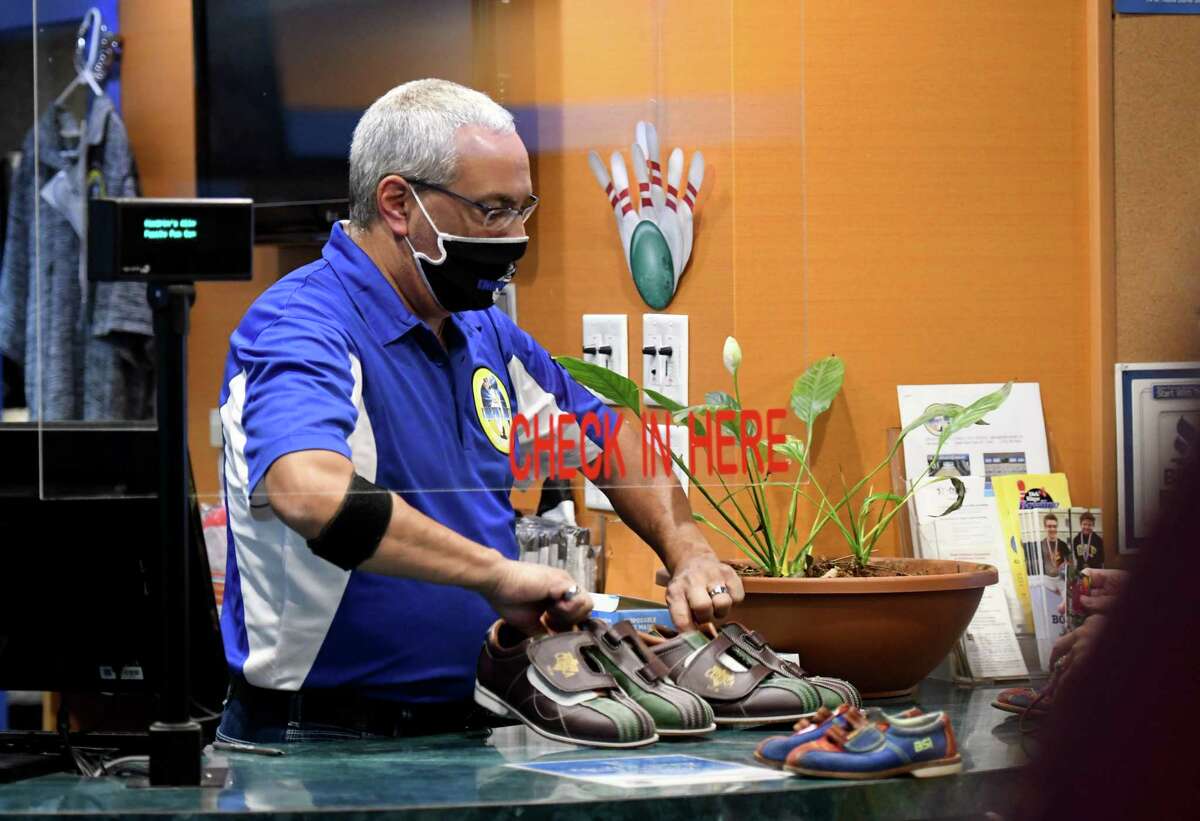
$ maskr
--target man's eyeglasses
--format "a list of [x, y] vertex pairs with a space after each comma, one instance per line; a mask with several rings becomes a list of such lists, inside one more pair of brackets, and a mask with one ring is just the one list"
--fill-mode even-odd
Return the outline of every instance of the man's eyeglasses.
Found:
[[525, 204], [518, 208], [488, 206], [461, 195], [444, 187], [417, 179], [410, 179], [408, 184], [440, 192], [463, 202], [481, 211], [483, 215], [483, 227], [490, 231], [503, 231], [509, 228], [518, 218], [522, 223], [526, 223], [538, 205], [539, 199], [536, 195], [531, 194]]

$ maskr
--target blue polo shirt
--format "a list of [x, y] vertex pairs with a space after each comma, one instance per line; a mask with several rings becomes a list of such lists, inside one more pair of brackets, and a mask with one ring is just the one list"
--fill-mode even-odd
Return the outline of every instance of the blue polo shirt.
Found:
[[222, 628], [228, 664], [255, 686], [277, 689], [352, 687], [375, 696], [416, 703], [470, 699], [480, 644], [497, 614], [479, 594], [459, 588], [342, 569], [312, 554], [302, 537], [275, 516], [263, 493], [262, 480], [274, 460], [296, 450], [328, 450], [347, 456], [364, 478], [397, 492], [407, 503], [451, 529], [510, 558], [517, 558], [509, 449], [515, 448], [512, 415], [539, 418], [542, 432], [550, 415], [596, 413], [610, 430], [616, 416], [566, 374], [534, 340], [497, 309], [453, 314], [445, 328], [446, 348], [406, 307], [383, 274], [339, 225], [335, 225], [320, 259], [291, 273], [260, 295], [232, 335], [220, 401], [224, 440], [224, 483], [229, 525], [227, 573]]

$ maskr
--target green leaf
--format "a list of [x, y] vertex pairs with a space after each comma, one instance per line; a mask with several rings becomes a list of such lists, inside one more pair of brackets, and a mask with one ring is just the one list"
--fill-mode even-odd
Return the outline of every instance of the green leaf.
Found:
[[960, 508], [964, 501], [965, 497], [965, 485], [961, 480], [956, 477], [945, 477], [945, 479], [951, 482], [956, 492], [956, 499], [947, 509], [940, 514], [936, 514], [937, 517], [948, 515]]
[[686, 419], [687, 407], [678, 402], [672, 398], [646, 387], [643, 392], [653, 401], [671, 413], [674, 419], [681, 411]]
[[705, 394], [705, 404], [711, 406], [718, 408], [727, 408], [739, 410], [741, 406], [733, 396], [723, 391], [713, 391]]
[[803, 464], [806, 458], [804, 441], [788, 433], [785, 442], [773, 445], [772, 450], [799, 464]]
[[936, 418], [943, 417], [948, 419], [962, 412], [962, 406], [951, 403], [938, 403], [928, 407], [918, 418], [914, 420], [901, 431], [899, 437], [900, 441], [909, 433], [917, 428], [925, 425]]
[[981, 397], [961, 411], [950, 418], [947, 426], [942, 431], [939, 437], [939, 450], [951, 436], [960, 431], [983, 420], [985, 416], [1000, 407], [1006, 400], [1010, 394], [1013, 383], [1011, 381], [995, 391]]
[[724, 537], [737, 547], [755, 565], [769, 575], [778, 575], [778, 568], [761, 551], [751, 545], [745, 544], [736, 539], [714, 524], [701, 514], [693, 511], [691, 516], [695, 522], [705, 525]]
[[871, 507], [876, 501], [892, 502], [898, 505], [904, 502], [903, 498], [893, 493], [888, 492], [870, 493], [864, 500], [860, 512], [860, 521], [866, 521]]
[[829, 409], [840, 390], [844, 380], [844, 363], [836, 356], [829, 356], [814, 363], [795, 381], [791, 397], [791, 406], [796, 416], [811, 428], [816, 418]]
[[554, 359], [565, 368], [570, 376], [580, 384], [595, 391], [603, 397], [640, 415], [640, 390], [634, 382], [606, 368], [569, 356], [561, 356]]

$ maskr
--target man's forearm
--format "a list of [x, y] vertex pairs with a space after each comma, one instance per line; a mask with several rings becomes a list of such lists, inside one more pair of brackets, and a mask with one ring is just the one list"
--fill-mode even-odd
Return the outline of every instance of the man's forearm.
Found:
[[[690, 505], [673, 471], [657, 471], [656, 475], [646, 476], [641, 471], [643, 442], [636, 426], [623, 427], [619, 433], [618, 444], [622, 453], [627, 455], [625, 462], [631, 466], [626, 476], [599, 480], [615, 511], [629, 527], [658, 553], [668, 571], [673, 571], [682, 559], [697, 552], [713, 553], [693, 518]], [[628, 454], [636, 454], [635, 459], [628, 458]]]
[[[359, 567], [370, 572], [459, 586], [486, 593], [495, 582], [498, 568], [504, 559], [500, 553], [466, 538], [422, 513], [392, 492], [392, 511], [389, 524], [377, 548]], [[337, 513], [342, 504], [354, 467], [343, 455], [327, 451], [305, 451], [289, 454], [277, 460], [267, 473], [266, 488], [271, 506], [283, 522], [306, 539], [315, 538]]]
[[413, 578], [435, 583], [458, 586], [485, 593], [495, 584], [498, 566], [506, 560], [498, 551], [479, 544], [461, 535], [417, 510], [393, 493], [392, 517], [386, 533], [372, 556], [358, 566], [363, 570], [386, 575]]

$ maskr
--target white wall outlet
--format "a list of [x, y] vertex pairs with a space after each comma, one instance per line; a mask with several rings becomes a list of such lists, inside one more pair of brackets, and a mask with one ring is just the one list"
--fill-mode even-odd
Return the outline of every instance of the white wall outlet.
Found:
[[[643, 314], [643, 342], [641, 350], [643, 363], [643, 385], [656, 391], [684, 405], [688, 405], [688, 317], [684, 315], [658, 314]], [[647, 402], [652, 405], [658, 405], [648, 398]]]
[[584, 314], [582, 318], [582, 357], [585, 361], [602, 366], [622, 376], [628, 377], [628, 325], [627, 316], [623, 314]]

